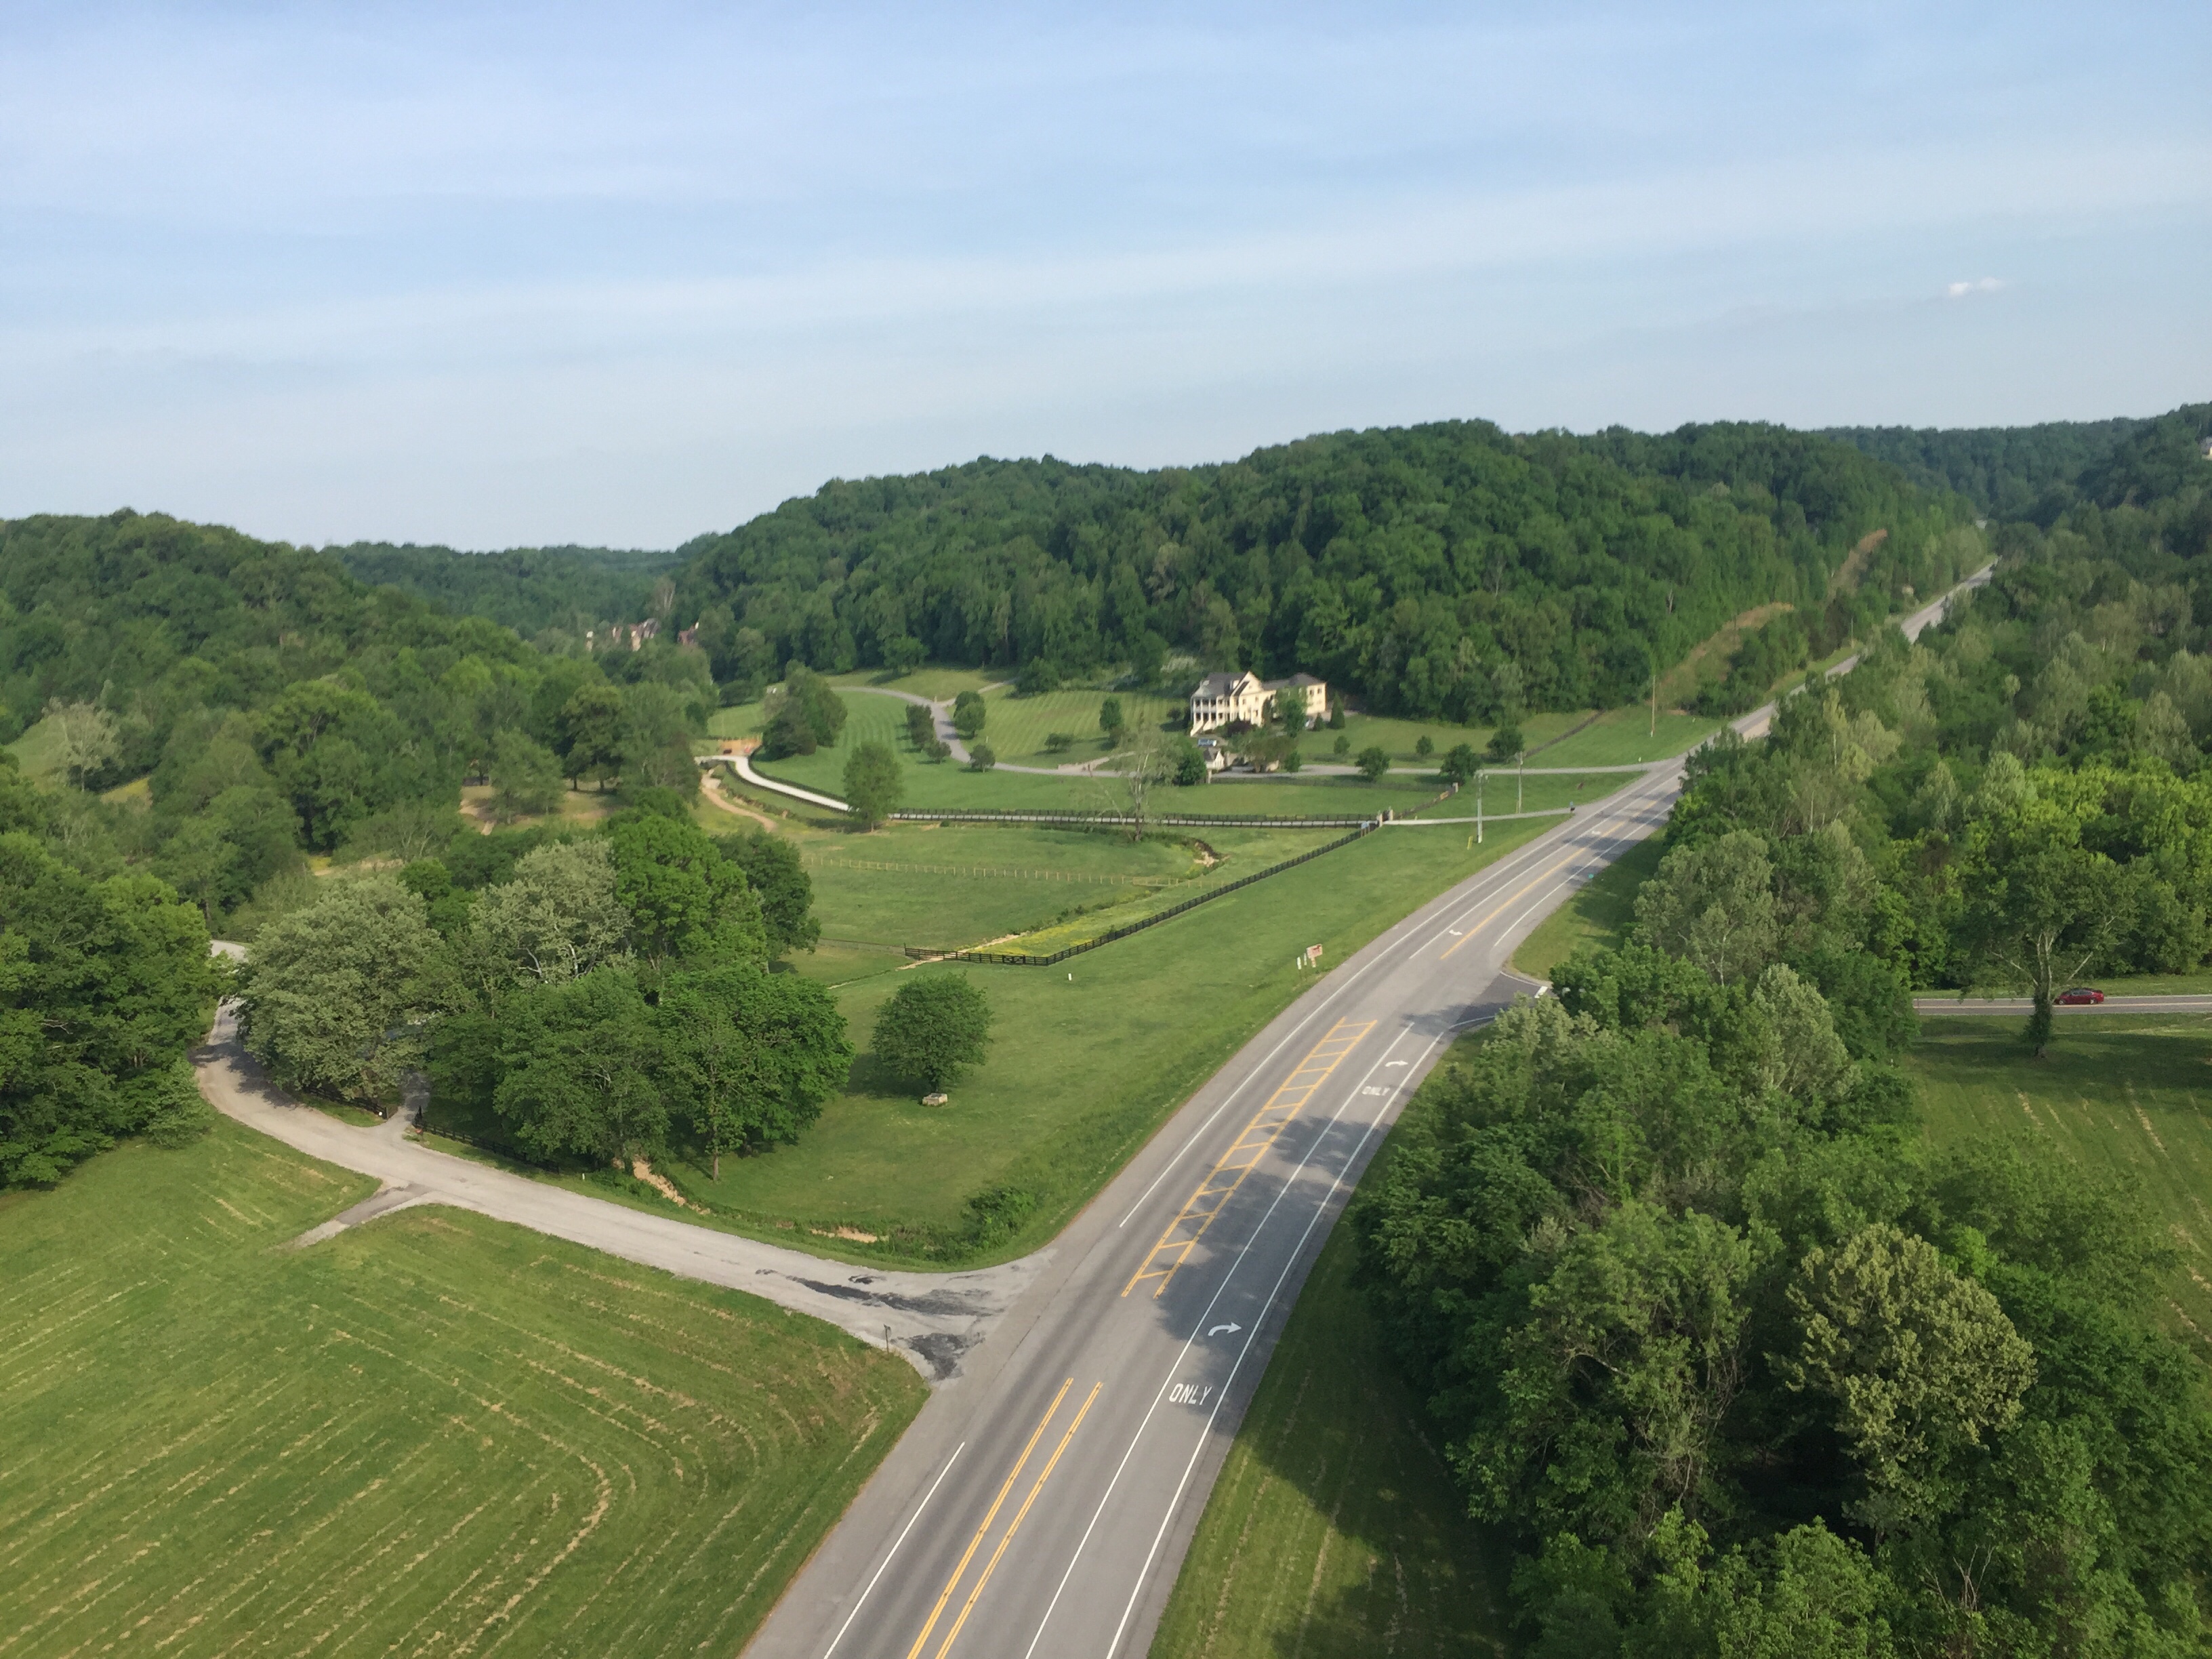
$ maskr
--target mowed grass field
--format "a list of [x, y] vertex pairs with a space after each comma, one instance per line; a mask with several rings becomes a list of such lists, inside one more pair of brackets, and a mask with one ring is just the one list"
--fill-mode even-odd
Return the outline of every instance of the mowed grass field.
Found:
[[[1348, 1227], [1339, 1224], [1305, 1285], [1211, 1495], [1151, 1650], [1153, 1659], [1364, 1659], [1377, 1655], [1485, 1656], [1504, 1653], [1503, 1554], [1474, 1523], [1428, 1432], [1425, 1411], [1384, 1353], [1372, 1313], [1352, 1282], [1358, 1245]], [[1388, 1160], [1388, 1144], [1367, 1179]]]
[[404, 1212], [298, 1252], [283, 1245], [374, 1186], [228, 1123], [179, 1153], [130, 1145], [92, 1162], [56, 1190], [0, 1198], [0, 1651], [9, 1653], [643, 1655], [735, 1652], [921, 1403], [925, 1388], [909, 1367], [821, 1325], [737, 1293], [690, 1284], [471, 1215], [439, 1208]]
[[[888, 956], [852, 957], [856, 977], [837, 988], [839, 1003], [861, 1053], [848, 1093], [831, 1101], [800, 1143], [748, 1158], [724, 1158], [719, 1182], [702, 1166], [673, 1158], [664, 1171], [739, 1230], [774, 1238], [793, 1228], [823, 1233], [842, 1226], [884, 1237], [884, 1246], [858, 1251], [831, 1238], [810, 1238], [809, 1248], [876, 1261], [923, 1252], [965, 1224], [967, 1199], [991, 1187], [1013, 1187], [1036, 1200], [1026, 1222], [986, 1260], [1016, 1256], [1050, 1238], [1188, 1094], [1313, 980], [1293, 959], [1317, 942], [1332, 966], [1425, 900], [1541, 830], [1544, 820], [1525, 820], [1492, 834], [1480, 848], [1449, 830], [1386, 830], [1052, 969], [953, 963], [908, 969]], [[927, 1108], [877, 1066], [868, 1050], [877, 1011], [908, 972], [959, 974], [980, 986], [994, 1007], [996, 1036], [988, 1061], [953, 1089], [948, 1108]]]
[[2095, 1178], [2118, 1177], [2136, 1184], [2166, 1231], [2179, 1261], [2170, 1285], [2171, 1328], [2212, 1362], [2212, 1021], [2191, 1015], [2069, 1014], [2062, 1018], [2045, 1060], [2035, 1062], [2021, 1039], [2022, 1018], [1929, 1018], [1906, 1062], [1922, 1090], [1926, 1133], [1938, 1146], [1992, 1137], [2024, 1140], [2051, 1151]]
[[829, 939], [959, 949], [1045, 926], [1070, 908], [1105, 905], [1140, 896], [1143, 884], [1170, 885], [1195, 878], [1203, 868], [1193, 848], [1156, 836], [1136, 842], [1109, 834], [1024, 825], [939, 825], [901, 823], [865, 836], [824, 836], [808, 842], [801, 854], [815, 892], [815, 914]]

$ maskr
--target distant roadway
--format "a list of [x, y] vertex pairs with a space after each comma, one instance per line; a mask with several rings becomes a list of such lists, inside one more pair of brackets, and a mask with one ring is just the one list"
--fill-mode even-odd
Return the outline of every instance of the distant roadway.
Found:
[[[493, 1171], [292, 1105], [262, 1084], [226, 1029], [199, 1057], [203, 1087], [222, 1109], [305, 1150], [410, 1187], [424, 1200], [461, 1204], [672, 1271], [750, 1288], [865, 1334], [878, 1324], [939, 1384], [922, 1412], [781, 1600], [747, 1651], [763, 1659], [1108, 1659], [1146, 1651], [1231, 1440], [1313, 1260], [1401, 1107], [1456, 1034], [1540, 987], [1509, 971], [1510, 951], [1547, 914], [1627, 848], [1662, 829], [1684, 773], [1680, 758], [1657, 763], [1455, 886], [1334, 965], [1198, 1091], [1052, 1245], [1008, 1267], [961, 1275], [863, 1273]], [[1942, 615], [1942, 599], [1903, 622], [1910, 637]], [[1765, 731], [1771, 705], [1734, 723], [1746, 737]], [[411, 1197], [387, 1189], [363, 1214]]]
[[[2061, 1015], [2125, 1012], [2212, 1013], [2212, 994], [2177, 994], [2152, 995], [2111, 994], [2100, 1005], [2056, 1005], [2053, 1012]], [[2032, 1000], [2021, 996], [1964, 1000], [1950, 996], [1915, 998], [1913, 1006], [1919, 1016], [2015, 1016], [2032, 1012]]]
[[[1512, 949], [1577, 887], [1664, 823], [1684, 774], [1680, 758], [1656, 765], [1424, 906], [1328, 972], [1204, 1085], [1055, 1242], [1042, 1273], [924, 1410], [786, 1595], [747, 1651], [759, 1659], [1112, 1659], [1146, 1651], [1216, 1474], [1311, 1263], [1390, 1124], [1454, 1035], [1540, 988], [1507, 969]], [[1911, 637], [1942, 615], [1942, 599], [1903, 623]], [[1765, 732], [1771, 706], [1735, 723], [1747, 736]]]

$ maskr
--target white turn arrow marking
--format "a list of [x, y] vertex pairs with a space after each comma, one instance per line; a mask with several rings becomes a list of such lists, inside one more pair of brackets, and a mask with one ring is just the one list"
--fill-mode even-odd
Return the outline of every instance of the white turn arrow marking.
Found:
[[1231, 1322], [1215, 1326], [1207, 1332], [1209, 1337], [1224, 1333], [1234, 1334], [1243, 1328], [1237, 1323]]

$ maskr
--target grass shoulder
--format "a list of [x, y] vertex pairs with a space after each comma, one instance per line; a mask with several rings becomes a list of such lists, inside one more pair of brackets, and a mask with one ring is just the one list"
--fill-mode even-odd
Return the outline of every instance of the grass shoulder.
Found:
[[1552, 912], [1516, 951], [1511, 963], [1516, 971], [1547, 981], [1555, 968], [1581, 948], [1613, 949], [1625, 942], [1634, 918], [1634, 896], [1643, 883], [1655, 873], [1664, 851], [1663, 838], [1655, 836], [1638, 843], [1592, 878], [1565, 902]]
[[[1469, 1656], [1504, 1653], [1502, 1551], [1478, 1528], [1426, 1429], [1422, 1407], [1388, 1357], [1373, 1316], [1353, 1280], [1358, 1251], [1350, 1227], [1339, 1224], [1310, 1275], [1212, 1490], [1151, 1650], [1154, 1659], [1274, 1659], [1294, 1653], [1316, 1659], [1360, 1659], [1382, 1652]], [[1392, 1152], [1387, 1142], [1362, 1185], [1376, 1181]]]

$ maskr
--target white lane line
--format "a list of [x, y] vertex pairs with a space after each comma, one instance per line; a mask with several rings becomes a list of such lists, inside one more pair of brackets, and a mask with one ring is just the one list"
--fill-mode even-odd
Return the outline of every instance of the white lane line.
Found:
[[[1418, 911], [1381, 935], [1376, 942], [1385, 947], [1374, 958], [1348, 976], [1279, 1039], [1267, 1055], [1243, 1079], [1193, 1133], [1115, 1226], [1117, 1231], [1126, 1226], [1175, 1168], [1243, 1091], [1265, 1073], [1284, 1048], [1359, 985], [1364, 979], [1390, 959], [1388, 948], [1398, 942], [1391, 935], [1402, 932], [1417, 932], [1424, 923], [1423, 915]], [[1540, 845], [1522, 849], [1478, 875], [1487, 884], [1495, 884], [1514, 863], [1544, 848]], [[1431, 903], [1449, 902], [1449, 894]], [[1477, 898], [1469, 908], [1483, 902]]]
[[[1195, 1128], [1115, 1225], [1118, 1231], [1127, 1224], [1246, 1088], [1265, 1073], [1283, 1049], [1359, 985], [1365, 977], [1390, 957], [1390, 951], [1401, 942], [1393, 934], [1419, 933], [1431, 919], [1417, 911], [1380, 937], [1378, 954], [1330, 992], [1310, 1013], [1301, 1018]], [[1641, 835], [1604, 835], [1613, 822], [1640, 825], [1650, 822], [1647, 817], [1630, 817], [1631, 808], [1649, 806], [1652, 801], [1636, 798], [1637, 790], [1654, 787], [1648, 775], [1637, 783], [1624, 787], [1619, 803], [1593, 814], [1592, 822], [1600, 823], [1598, 846], [1607, 849], [1606, 864], [1619, 855], [1614, 850], [1647, 837]], [[1521, 872], [1514, 866], [1554, 850], [1547, 840], [1540, 839], [1477, 874], [1484, 890], [1470, 896], [1457, 920], [1462, 921], [1494, 896], [1494, 889]], [[1407, 961], [1433, 945], [1437, 935], [1432, 934]], [[1432, 903], [1451, 904], [1448, 894]]]
[[[1568, 847], [1563, 869], [1579, 855], [1609, 864], [1620, 856], [1620, 850], [1648, 836], [1627, 832], [1651, 822], [1642, 811], [1631, 811], [1657, 803], [1625, 800], [1602, 813], [1593, 812], [1592, 843], [1587, 848]], [[1479, 896], [1472, 896], [1465, 910], [1451, 921], [1466, 922], [1494, 896], [1494, 891], [1486, 891]], [[1413, 961], [1437, 944], [1443, 933], [1434, 933], [1406, 958]], [[1522, 851], [1547, 855], [1559, 849], [1540, 842]], [[1448, 923], [1442, 931], [1457, 939], [1465, 936]], [[1501, 876], [1518, 856], [1494, 867]]]
[[[1131, 1617], [1158, 1550], [1220, 1413], [1228, 1400], [1235, 1378], [1249, 1352], [1283, 1285], [1297, 1261], [1312, 1231], [1344, 1183], [1344, 1170], [1339, 1170], [1328, 1190], [1314, 1209], [1262, 1304], [1262, 1310], [1221, 1386], [1221, 1391], [1197, 1439], [1136, 1579], [1121, 1619], [1103, 1655], [1103, 1659], [1112, 1659]], [[1352, 1169], [1382, 1118], [1379, 1111], [1376, 1118], [1369, 1121], [1343, 1170]], [[1425, 1060], [1438, 1039], [1432, 1037], [1419, 1058]]]
[[830, 1659], [872, 1592], [961, 1453], [967, 1444], [963, 1440], [956, 1449], [885, 1556], [828, 1646], [823, 1650], [823, 1659]]
[[[1078, 1545], [1025, 1654], [1025, 1659], [1033, 1659], [1036, 1647], [1096, 1527], [1150, 1423], [1167, 1394], [1177, 1370], [1185, 1363], [1219, 1300], [1225, 1292], [1247, 1255], [1261, 1237], [1276, 1209], [1296, 1186], [1299, 1176], [1358, 1094], [1358, 1085], [1348, 1091], [1344, 1100], [1283, 1183], [1244, 1245], [1241, 1247], [1194, 1327], [1193, 1334], [1178, 1352], [1156, 1393], [1155, 1399], [1142, 1419]], [[1282, 1280], [1279, 1276], [1274, 1289], [1262, 1306], [1245, 1344], [1240, 1349], [1237, 1363], [1241, 1364], [1243, 1353], [1249, 1349], [1263, 1322], [1273, 1294], [1279, 1290]], [[1401, 1030], [1377, 1056], [1375, 1063], [1360, 1080], [1362, 1085], [1379, 1069], [1387, 1057], [1409, 1033]], [[1422, 1059], [1434, 1048], [1437, 1039], [1433, 1038], [1422, 1052]], [[1233, 1380], [1236, 1367], [1232, 1367], [1230, 1377]], [[1333, 1183], [1330, 1197], [1337, 1188]], [[1387, 1104], [1379, 1110], [1388, 1111]], [[1213, 1419], [1208, 1418], [1209, 1429]], [[1359, 1145], [1364, 1146], [1364, 1135]], [[1325, 1208], [1328, 1199], [1322, 1200]]]

